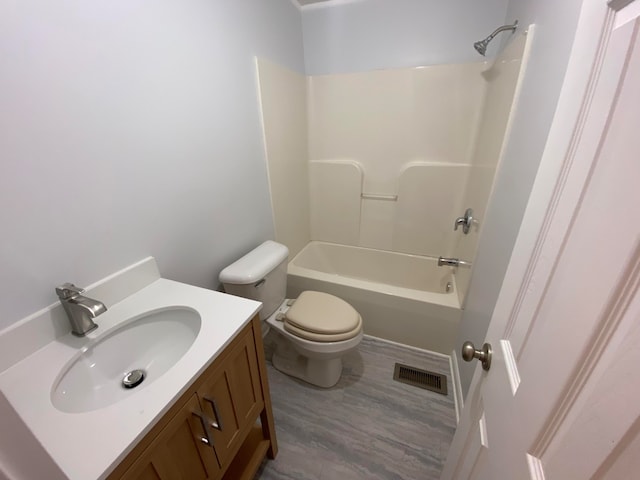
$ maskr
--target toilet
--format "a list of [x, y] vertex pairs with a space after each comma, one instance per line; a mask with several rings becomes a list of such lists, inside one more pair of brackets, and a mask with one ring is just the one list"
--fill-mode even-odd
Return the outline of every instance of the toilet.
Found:
[[267, 241], [262, 244], [223, 270], [219, 277], [227, 293], [257, 300], [264, 304], [260, 313], [264, 335], [271, 328], [277, 333], [276, 344], [272, 362], [277, 370], [317, 386], [326, 388], [334, 386], [339, 380], [342, 372], [342, 356], [358, 347], [363, 337], [362, 319], [358, 312], [347, 302], [330, 294], [314, 291], [303, 291], [296, 300], [286, 299], [287, 266], [288, 250], [286, 246], [273, 241]]

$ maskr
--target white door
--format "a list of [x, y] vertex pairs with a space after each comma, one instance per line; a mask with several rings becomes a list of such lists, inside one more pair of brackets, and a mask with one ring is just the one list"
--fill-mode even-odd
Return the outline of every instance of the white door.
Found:
[[[471, 339], [479, 350], [485, 340], [494, 348], [489, 372], [478, 365], [442, 477], [446, 479], [562, 479], [640, 479], [640, 253], [640, 42], [638, 33], [640, 21], [627, 19], [638, 15], [640, 0], [617, 12], [602, 0], [585, 1], [561, 98], [542, 162], [486, 339]], [[611, 4], [618, 7], [630, 2], [613, 0]]]

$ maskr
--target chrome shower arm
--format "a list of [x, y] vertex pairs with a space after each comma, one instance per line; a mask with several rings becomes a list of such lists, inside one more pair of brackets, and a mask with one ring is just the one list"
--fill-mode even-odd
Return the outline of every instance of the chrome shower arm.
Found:
[[474, 43], [474, 47], [479, 54], [485, 56], [487, 47], [491, 40], [498, 34], [503, 31], [508, 31], [506, 30], [515, 31], [517, 28], [518, 22], [517, 20], [511, 25], [504, 25], [498, 28], [493, 32], [489, 36], [482, 40]]
[[498, 28], [487, 37], [487, 42], [489, 42], [498, 34], [504, 31], [515, 31], [517, 28], [518, 22], [517, 20], [511, 25], [504, 25]]

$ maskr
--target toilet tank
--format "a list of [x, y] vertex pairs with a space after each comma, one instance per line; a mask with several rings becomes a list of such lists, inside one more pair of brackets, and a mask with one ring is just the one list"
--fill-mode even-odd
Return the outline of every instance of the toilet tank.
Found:
[[256, 300], [263, 303], [263, 307], [260, 312], [260, 318], [263, 320], [270, 316], [280, 305], [284, 301], [286, 293], [288, 248], [274, 241], [266, 241], [224, 269], [219, 276], [219, 280], [223, 283], [225, 291], [230, 294]]

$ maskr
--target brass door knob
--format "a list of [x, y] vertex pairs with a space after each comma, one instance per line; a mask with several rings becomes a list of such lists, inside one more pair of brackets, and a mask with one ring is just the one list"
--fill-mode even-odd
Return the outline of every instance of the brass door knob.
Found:
[[492, 346], [488, 343], [484, 343], [482, 350], [477, 350], [472, 342], [466, 340], [462, 347], [462, 357], [464, 361], [471, 362], [475, 358], [482, 362], [482, 368], [487, 371], [490, 369], [492, 353]]

